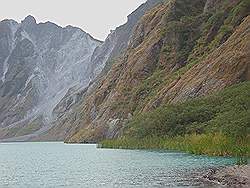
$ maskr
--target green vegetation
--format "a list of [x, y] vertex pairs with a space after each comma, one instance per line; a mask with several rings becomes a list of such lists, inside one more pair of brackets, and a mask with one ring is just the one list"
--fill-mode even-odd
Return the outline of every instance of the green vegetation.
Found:
[[[130, 86], [126, 88], [121, 92], [125, 95], [120, 101], [112, 105], [112, 109], [123, 114], [124, 111], [129, 111], [138, 114], [145, 106], [150, 101], [155, 101], [158, 96], [157, 94], [167, 85], [178, 79], [194, 66], [202, 61], [217, 48], [227, 40], [234, 31], [237, 25], [241, 23], [243, 18], [249, 13], [249, 1], [243, 0], [237, 3], [233, 3], [230, 1], [220, 2], [216, 10], [211, 12], [203, 13], [204, 5], [201, 1], [195, 1], [190, 4], [189, 0], [186, 3], [181, 1], [176, 1], [176, 11], [166, 12], [164, 19], [165, 25], [160, 29], [161, 37], [165, 39], [159, 54], [161, 61], [155, 64], [155, 68], [150, 70], [150, 75], [131, 90]], [[109, 61], [108, 66], [112, 65], [113, 63]]]
[[[133, 119], [128, 121], [124, 129], [122, 129], [122, 136], [115, 140], [105, 140], [100, 143], [100, 147], [113, 148], [136, 149], [155, 149], [178, 150], [195, 154], [201, 154], [221, 156], [234, 156], [239, 158], [239, 164], [246, 163], [246, 158], [250, 157], [250, 82], [242, 83], [228, 88], [218, 93], [207, 96], [197, 98], [193, 98], [186, 102], [174, 104], [166, 104], [168, 101], [165, 94], [175, 81], [179, 79], [188, 71], [193, 67], [202, 62], [221, 45], [226, 42], [247, 15], [249, 15], [250, 5], [250, 0], [230, 1], [231, 0], [222, 1], [218, 1], [214, 7], [204, 12], [204, 1], [173, 1], [173, 10], [167, 11], [163, 16], [159, 30], [159, 36], [163, 41], [157, 54], [158, 59], [153, 66], [147, 69], [147, 73], [139, 78], [138, 84], [131, 89], [131, 85], [120, 90], [123, 95], [115, 104], [114, 111], [125, 116], [129, 113], [133, 114]], [[146, 110], [153, 110], [148, 112], [143, 112]]]
[[250, 3], [250, 1], [248, 0], [241, 0], [239, 4], [232, 9], [226, 21], [226, 24], [229, 24], [234, 25], [234, 26], [239, 24], [245, 16], [249, 15]]
[[201, 16], [203, 20], [201, 32], [200, 37], [197, 41], [197, 43], [192, 52], [188, 58], [188, 62], [199, 61], [199, 62], [226, 41], [234, 31], [236, 27], [240, 24], [247, 15], [249, 15], [250, 4], [250, 0], [242, 0], [236, 5], [230, 1], [220, 2], [222, 3], [220, 7], [215, 13], [208, 13]]
[[16, 126], [4, 128], [1, 128], [0, 131], [1, 135], [6, 138], [17, 137], [27, 135], [33, 133], [41, 128], [42, 124], [39, 122], [42, 122], [42, 117], [38, 117], [37, 119], [32, 122], [31, 122], [28, 124], [27, 124], [21, 128], [20, 126]]
[[27, 135], [33, 133], [41, 128], [41, 125], [37, 122], [33, 122], [25, 126], [17, 132], [15, 136], [22, 136]]
[[226, 89], [224, 91], [205, 97], [190, 100], [183, 103], [172, 105], [167, 105], [160, 107], [153, 111], [142, 114], [136, 116], [128, 123], [124, 132], [124, 136], [116, 140], [107, 140], [102, 142], [102, 147], [115, 148], [146, 149], [172, 149], [184, 151], [197, 154], [201, 154], [231, 156], [250, 156], [250, 82], [245, 82]]

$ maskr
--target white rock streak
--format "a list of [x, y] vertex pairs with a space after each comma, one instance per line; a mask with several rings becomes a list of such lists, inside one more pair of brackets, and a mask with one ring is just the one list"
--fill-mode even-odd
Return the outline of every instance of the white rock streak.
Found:
[[5, 82], [7, 71], [8, 73], [9, 63], [8, 65], [9, 55], [5, 60], [3, 64], [3, 73], [1, 79], [3, 83]]

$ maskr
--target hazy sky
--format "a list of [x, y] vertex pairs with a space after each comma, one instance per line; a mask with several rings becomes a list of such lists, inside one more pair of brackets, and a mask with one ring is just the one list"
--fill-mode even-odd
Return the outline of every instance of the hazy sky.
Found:
[[1, 0], [0, 13], [0, 20], [7, 19], [13, 19], [19, 22], [24, 19], [28, 15], [32, 15], [36, 18], [37, 22], [43, 22], [50, 21], [62, 26], [70, 25], [80, 27], [85, 31], [89, 33], [94, 37], [98, 39], [104, 40], [110, 31], [120, 25], [126, 22], [127, 16], [141, 4], [147, 0]]

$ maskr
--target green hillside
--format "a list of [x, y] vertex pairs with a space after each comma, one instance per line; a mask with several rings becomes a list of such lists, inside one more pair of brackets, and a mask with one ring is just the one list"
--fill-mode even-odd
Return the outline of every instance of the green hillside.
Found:
[[219, 155], [228, 156], [226, 155], [241, 156], [249, 156], [250, 152], [250, 82], [246, 82], [228, 88], [223, 91], [206, 97], [202, 97], [179, 104], [171, 105], [167, 105], [150, 112], [144, 113], [133, 118], [127, 125], [124, 131], [124, 136], [116, 140], [107, 140], [102, 142], [102, 147], [115, 148], [148, 149], [175, 149], [197, 154]]

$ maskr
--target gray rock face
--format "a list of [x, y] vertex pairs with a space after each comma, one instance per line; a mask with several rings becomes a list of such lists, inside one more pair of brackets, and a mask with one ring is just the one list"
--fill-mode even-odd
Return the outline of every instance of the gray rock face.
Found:
[[102, 45], [98, 46], [95, 50], [91, 58], [91, 62], [87, 68], [88, 70], [87, 72], [91, 74], [89, 76], [93, 81], [96, 76], [94, 75], [99, 75], [107, 64], [107, 62], [114, 61], [112, 60], [116, 58], [123, 53], [124, 50], [128, 47], [129, 43], [130, 37], [132, 34], [134, 28], [142, 16], [149, 10], [165, 0], [148, 0], [147, 2], [143, 4], [139, 7], [132, 13], [128, 16], [128, 20], [125, 24], [118, 27], [113, 31], [111, 31], [111, 32]]
[[78, 113], [86, 93], [96, 78], [103, 70], [106, 65], [121, 54], [128, 46], [130, 38], [134, 28], [141, 17], [149, 10], [165, 0], [149, 0], [143, 4], [130, 15], [127, 22], [110, 33], [104, 43], [99, 42], [86, 33], [79, 29], [69, 26], [62, 28], [50, 22], [42, 23], [37, 24], [35, 19], [31, 16], [26, 17], [20, 24], [11, 20], [7, 20], [0, 22], [0, 117], [0, 139], [15, 140], [63, 140], [76, 128], [71, 126], [76, 119], [82, 118]]
[[[20, 23], [10, 20], [5, 20], [0, 23], [0, 116], [0, 138], [7, 138], [15, 136], [19, 136], [19, 132], [39, 117], [42, 121], [36, 131], [45, 126], [49, 125], [53, 120], [53, 110], [71, 88], [76, 87], [81, 88], [85, 88], [96, 75], [88, 73], [92, 55], [97, 47], [103, 44], [80, 29], [70, 26], [63, 28], [49, 22], [37, 24], [35, 18], [28, 16]], [[33, 130], [33, 127], [28, 130]]]
[[[80, 115], [77, 112], [81, 111], [81, 106], [85, 96], [88, 95], [95, 86], [98, 81], [98, 77], [96, 80], [96, 75], [99, 75], [99, 77], [106, 73], [110, 63], [125, 51], [129, 44], [129, 41], [134, 29], [138, 22], [145, 13], [157, 5], [166, 0], [149, 0], [143, 4], [139, 7], [132, 13], [128, 16], [128, 20], [125, 24], [118, 27], [113, 31], [109, 35], [106, 39], [104, 43], [96, 48], [91, 58], [91, 62], [87, 68], [90, 77], [93, 81], [88, 88], [72, 88], [56, 107], [54, 111], [54, 116], [58, 117], [56, 122], [54, 122], [54, 127], [50, 132], [42, 138], [45, 140], [54, 136], [59, 129], [67, 130], [67, 134], [63, 134], [61, 138], [56, 137], [56, 139], [64, 139], [67, 135], [71, 134], [71, 130], [76, 127], [71, 127], [76, 119], [81, 119]], [[77, 117], [72, 119], [71, 117]]]

